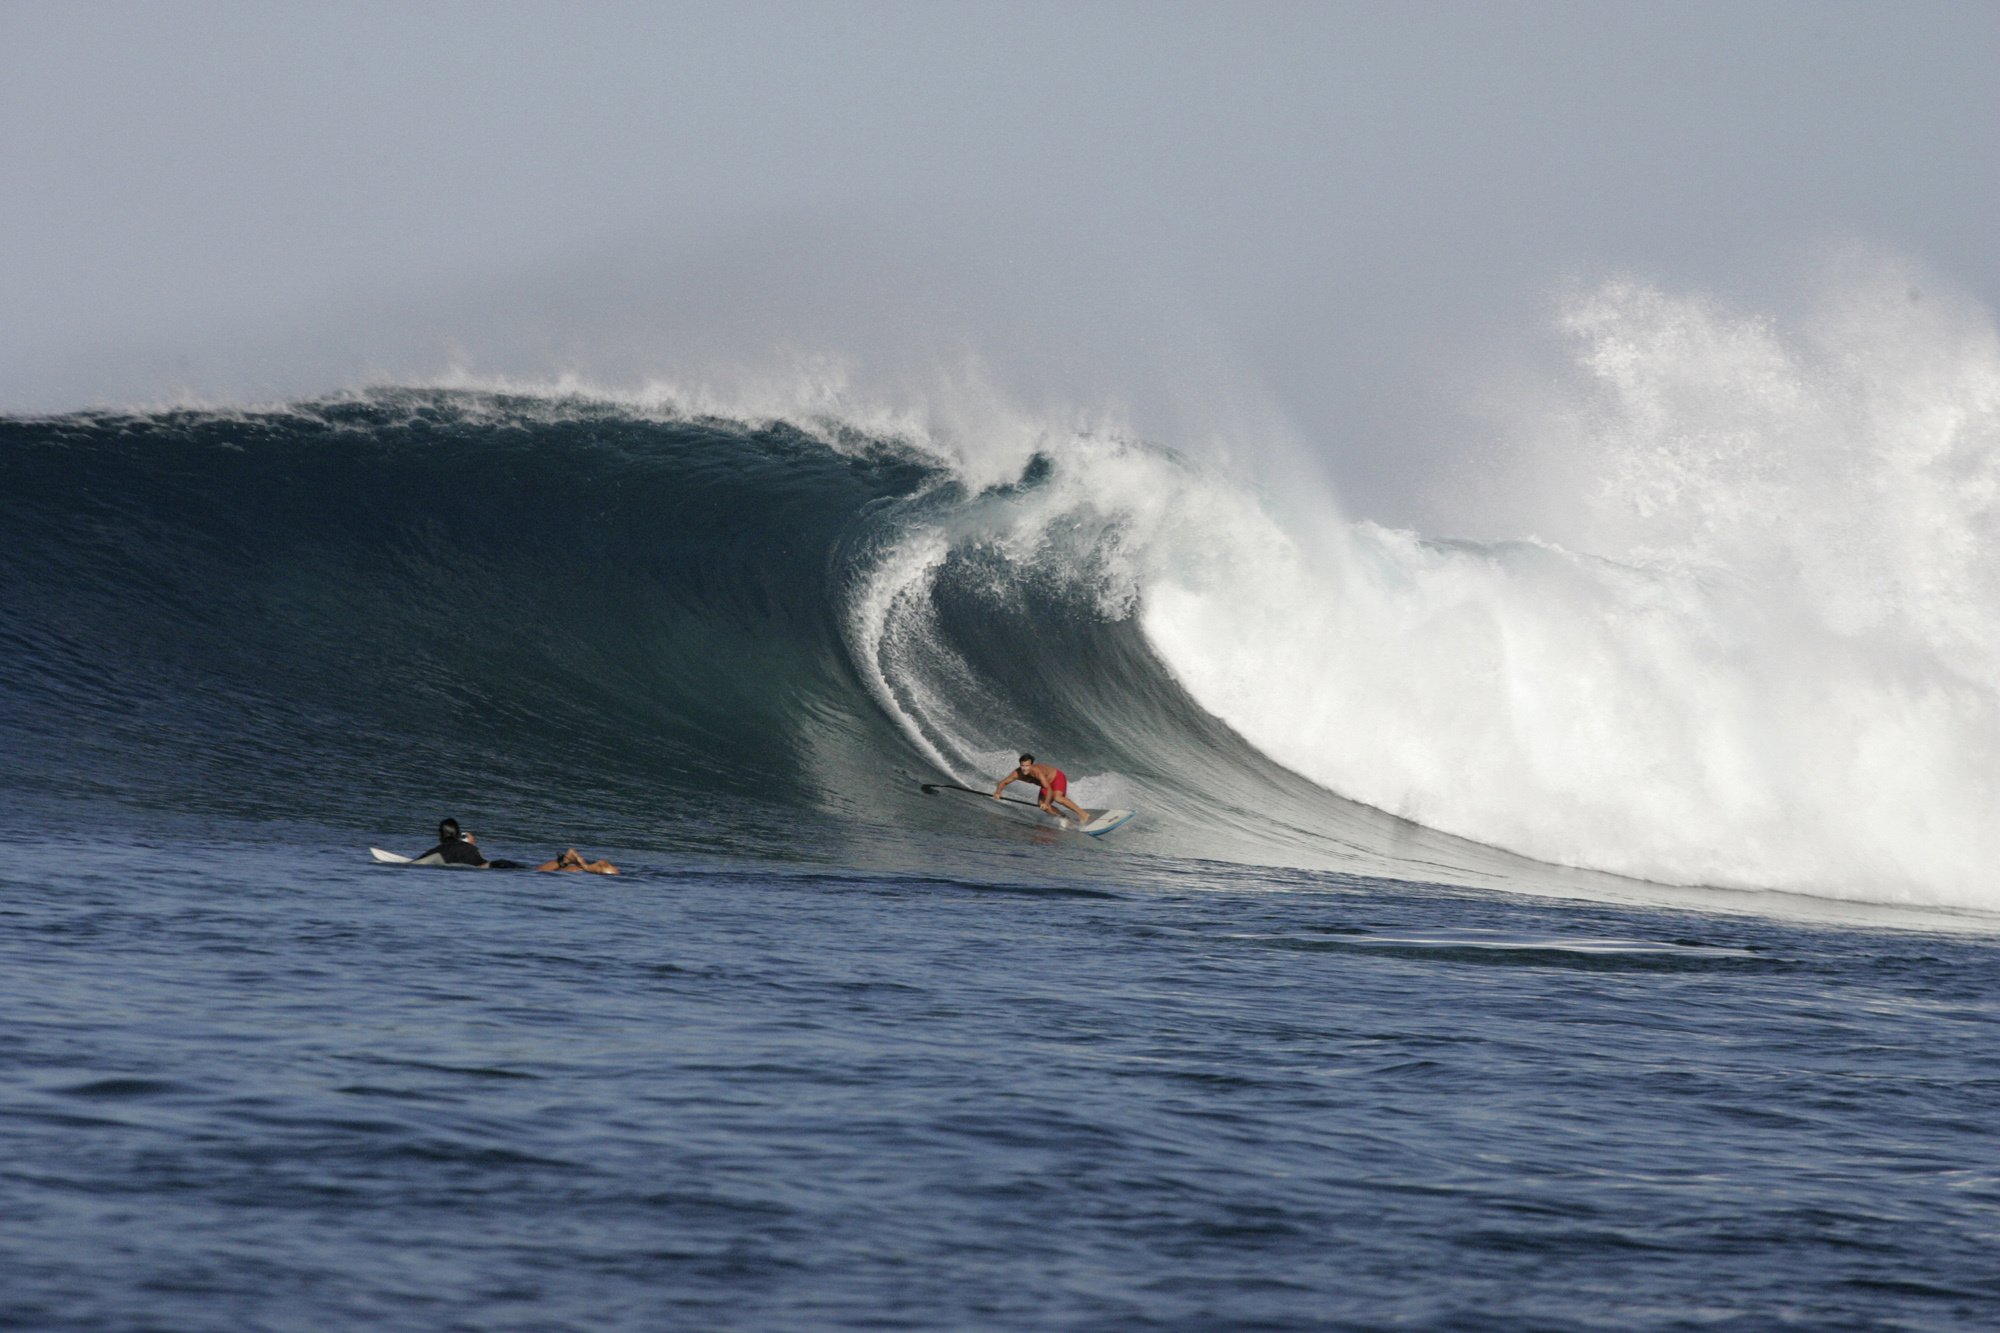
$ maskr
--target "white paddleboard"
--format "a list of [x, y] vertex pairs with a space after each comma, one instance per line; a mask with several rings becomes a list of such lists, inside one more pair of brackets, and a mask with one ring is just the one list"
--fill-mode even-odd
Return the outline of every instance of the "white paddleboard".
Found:
[[[1086, 822], [1080, 823], [1065, 816], [1054, 816], [1052, 826], [1067, 831], [1075, 831], [1098, 837], [1117, 829], [1135, 817], [1137, 812], [1129, 809], [1107, 809], [1100, 812]], [[949, 790], [978, 798], [994, 794], [952, 783], [925, 783], [920, 786], [927, 795]], [[1037, 803], [1013, 797], [997, 797], [1006, 806], [1026, 807], [1029, 812], [1035, 810]], [[1043, 827], [1050, 827], [1047, 814], [1016, 814], [1009, 811], [1010, 818], [1034, 820]]]
[[1124, 825], [1136, 816], [1136, 810], [1111, 809], [1100, 812], [1087, 823], [1077, 826], [1078, 831], [1094, 837], [1099, 837]]

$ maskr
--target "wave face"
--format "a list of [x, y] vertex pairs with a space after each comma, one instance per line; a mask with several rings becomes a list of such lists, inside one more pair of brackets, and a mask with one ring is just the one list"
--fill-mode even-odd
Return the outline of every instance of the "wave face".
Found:
[[0, 781], [41, 809], [94, 809], [99, 801], [242, 816], [406, 824], [441, 808], [478, 809], [617, 844], [782, 850], [799, 817], [864, 827], [971, 817], [916, 795], [915, 780], [942, 775], [981, 786], [1029, 747], [1065, 765], [1084, 804], [1136, 803], [1148, 817], [1120, 836], [1124, 850], [1472, 883], [1547, 883], [1552, 863], [1662, 881], [1992, 908], [1988, 822], [2000, 736], [1988, 644], [1947, 618], [1954, 656], [1885, 653], [1881, 639], [1827, 624], [1823, 606], [1774, 605], [1764, 585], [1690, 556], [1583, 557], [1550, 542], [1469, 544], [1332, 521], [1303, 540], [1248, 491], [1183, 458], [1112, 435], [1054, 434], [1004, 468], [978, 467], [913, 435], [807, 419], [738, 421], [573, 397], [463, 390], [387, 390], [277, 410], [94, 414], [0, 421]]
[[912, 442], [826, 425], [691, 419], [572, 398], [400, 389], [274, 410], [94, 414], [1, 422], [0, 757], [18, 809], [96, 811], [97, 802], [263, 819], [407, 826], [450, 808], [615, 843], [783, 853], [800, 819], [984, 828], [987, 816], [920, 796], [918, 778], [989, 784], [1028, 745], [1064, 763], [1083, 801], [1139, 800], [1148, 817], [1131, 850], [1491, 880], [1537, 868], [1342, 800], [1274, 764], [1191, 701], [1143, 636], [1133, 555], [1144, 546], [1110, 484], [1146, 487], [1166, 477], [1194, 496], [1202, 480], [1169, 457], [1128, 445], [1080, 443], [1062, 464], [1035, 453], [1011, 482], [969, 487], [961, 469]]
[[4, 691], [11, 761], [45, 787], [85, 794], [96, 789], [223, 812], [349, 816], [480, 793], [568, 816], [596, 804], [625, 817], [637, 806], [696, 810], [747, 798], [778, 806], [812, 797], [815, 744], [833, 737], [865, 753], [894, 748], [894, 734], [856, 685], [842, 645], [843, 562], [875, 506], [920, 492], [933, 469], [877, 449], [836, 450], [791, 429], [649, 421], [615, 409], [459, 394], [390, 392], [278, 411], [85, 416], [6, 424]]

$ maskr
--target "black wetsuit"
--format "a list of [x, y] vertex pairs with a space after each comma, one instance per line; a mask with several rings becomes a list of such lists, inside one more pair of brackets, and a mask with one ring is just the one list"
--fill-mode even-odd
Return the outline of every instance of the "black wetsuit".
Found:
[[454, 837], [446, 840], [436, 847], [412, 859], [420, 861], [434, 855], [448, 864], [482, 867], [489, 864], [475, 845], [466, 841], [461, 837]]

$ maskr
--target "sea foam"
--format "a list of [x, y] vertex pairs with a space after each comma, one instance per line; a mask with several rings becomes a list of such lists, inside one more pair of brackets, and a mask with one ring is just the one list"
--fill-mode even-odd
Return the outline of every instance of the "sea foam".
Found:
[[1229, 553], [1146, 586], [1142, 623], [1166, 664], [1199, 701], [1276, 759], [1333, 790], [1435, 827], [1546, 859], [1661, 880], [1994, 908], [2000, 766], [2000, 449], [2000, 340], [1983, 314], [1878, 274], [1795, 327], [1640, 283], [1612, 283], [1569, 302], [1560, 317], [1577, 365], [1548, 412], [1522, 427], [1552, 538], [1453, 543], [1357, 523], [1329, 560], [1257, 521], [1205, 541]]

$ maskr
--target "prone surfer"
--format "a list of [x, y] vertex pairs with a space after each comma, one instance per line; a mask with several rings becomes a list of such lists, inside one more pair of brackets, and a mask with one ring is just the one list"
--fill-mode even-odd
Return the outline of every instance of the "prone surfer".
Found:
[[538, 871], [576, 871], [600, 874], [615, 875], [620, 873], [617, 868], [606, 860], [592, 861], [575, 848], [571, 848], [552, 860], [534, 868]]
[[1092, 816], [1067, 796], [1067, 776], [1053, 765], [1036, 763], [1032, 754], [1022, 753], [1017, 768], [1002, 778], [992, 793], [994, 799], [999, 800], [1007, 786], [1017, 781], [1033, 782], [1039, 789], [1038, 805], [1046, 813], [1055, 817], [1061, 817], [1055, 805], [1059, 803], [1074, 813], [1080, 823], [1088, 823]]

